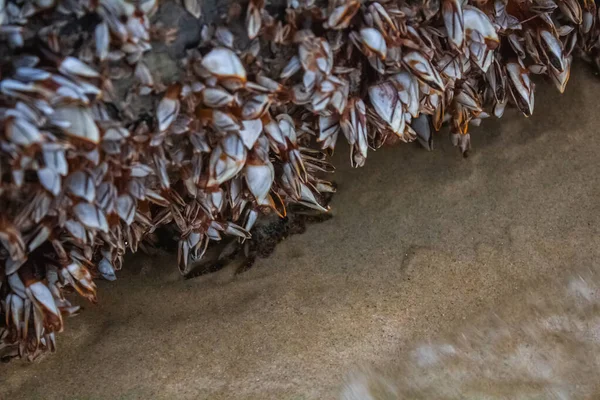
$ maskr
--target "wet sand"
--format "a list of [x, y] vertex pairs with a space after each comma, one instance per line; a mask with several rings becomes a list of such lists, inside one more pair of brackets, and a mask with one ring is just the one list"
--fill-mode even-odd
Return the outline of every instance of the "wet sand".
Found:
[[472, 134], [474, 149], [469, 159], [462, 158], [443, 133], [437, 139], [435, 152], [429, 153], [410, 144], [370, 152], [365, 168], [351, 170], [346, 146], [340, 146], [336, 153], [339, 191], [332, 203], [334, 218], [282, 242], [270, 258], [258, 261], [252, 269], [234, 277], [228, 270], [186, 281], [180, 279], [174, 255], [142, 256], [131, 259], [115, 284], [99, 283], [100, 304], [87, 306], [82, 315], [67, 320], [67, 331], [58, 337], [59, 352], [32, 364], [20, 361], [0, 366], [0, 398], [22, 399], [333, 399], [343, 376], [358, 363], [386, 364], [403, 357], [410, 344], [455, 329], [476, 316], [490, 312], [508, 299], [527, 290], [546, 276], [559, 275], [568, 269], [597, 266], [600, 258], [600, 136], [598, 132], [600, 117], [600, 82], [584, 66], [575, 66], [567, 91], [562, 97], [548, 84], [539, 85], [534, 116], [527, 119], [510, 110], [501, 122], [488, 120]]

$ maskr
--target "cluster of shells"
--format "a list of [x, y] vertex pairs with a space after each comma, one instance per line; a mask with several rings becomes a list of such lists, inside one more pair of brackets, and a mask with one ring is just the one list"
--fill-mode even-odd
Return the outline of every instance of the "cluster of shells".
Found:
[[[234, 3], [220, 24], [202, 26], [202, 38], [181, 62], [181, 81], [164, 87], [143, 59], [154, 43], [174, 41], [177, 31], [151, 23], [159, 0], [0, 0], [0, 316], [0, 356], [34, 358], [43, 351], [56, 349], [56, 333], [63, 331], [63, 318], [80, 310], [69, 293], [76, 292], [91, 302], [96, 302], [95, 278], [114, 280], [126, 251], [142, 250], [156, 228], [169, 223], [179, 231], [178, 263], [181, 270], [202, 257], [210, 243], [231, 234], [247, 241], [256, 219], [267, 212], [285, 216], [287, 205], [296, 204], [326, 212], [321, 195], [335, 189], [323, 176], [334, 171], [327, 159], [341, 132], [350, 145], [350, 163], [362, 167], [370, 151], [385, 144], [417, 140], [431, 150], [433, 133], [448, 121], [452, 141], [465, 155], [470, 147], [469, 125], [491, 116], [501, 117], [508, 103], [529, 117], [534, 107], [533, 73], [547, 76], [561, 92], [565, 89], [574, 53], [594, 60], [600, 30], [595, 4], [588, 0], [378, 0], [289, 0], [287, 4], [266, 5], [264, 0], [253, 0], [242, 6]], [[144, 101], [151, 103], [154, 115], [148, 119], [137, 114], [131, 104]], [[196, 0], [183, 0], [183, 5], [201, 24], [201, 4]], [[114, 89], [122, 81], [129, 82], [125, 91]]]

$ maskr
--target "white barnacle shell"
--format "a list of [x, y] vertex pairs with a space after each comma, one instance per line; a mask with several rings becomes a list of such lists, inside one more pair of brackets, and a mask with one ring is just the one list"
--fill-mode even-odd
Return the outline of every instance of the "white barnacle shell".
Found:
[[398, 92], [392, 84], [388, 82], [384, 82], [376, 85], [372, 85], [369, 89], [369, 98], [379, 117], [388, 124], [394, 133], [400, 135], [404, 132], [405, 124], [403, 107], [398, 97]]
[[209, 52], [202, 60], [201, 65], [213, 75], [221, 79], [226, 78], [236, 78], [244, 82], [246, 81], [246, 71], [239, 57], [230, 49], [220, 47], [222, 48], [216, 48]]
[[387, 46], [384, 38], [378, 30], [374, 28], [364, 28], [360, 30], [360, 34], [363, 44], [372, 51], [376, 53], [381, 59], [385, 59], [387, 52]]

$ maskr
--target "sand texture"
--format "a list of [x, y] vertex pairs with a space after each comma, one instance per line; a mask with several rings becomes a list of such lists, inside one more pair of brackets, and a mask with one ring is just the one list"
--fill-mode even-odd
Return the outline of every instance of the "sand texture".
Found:
[[129, 260], [116, 283], [99, 283], [99, 305], [88, 305], [81, 315], [66, 321], [66, 332], [58, 336], [59, 352], [32, 364], [20, 360], [0, 367], [0, 399], [333, 399], [345, 374], [359, 363], [388, 364], [405, 357], [412, 344], [459, 328], [468, 321], [490, 312], [547, 277], [580, 267], [597, 268], [600, 264], [600, 83], [585, 66], [576, 65], [566, 93], [560, 96], [550, 84], [538, 84], [534, 117], [527, 119], [510, 110], [501, 121], [487, 120], [472, 133], [474, 149], [469, 159], [463, 159], [443, 133], [436, 137], [436, 151], [429, 153], [411, 144], [370, 152], [364, 169], [350, 169], [347, 146], [340, 146], [335, 154], [339, 191], [332, 203], [334, 217], [282, 242], [270, 258], [259, 260], [252, 269], [235, 276], [228, 270], [185, 281], [178, 274], [175, 255], [141, 256]]

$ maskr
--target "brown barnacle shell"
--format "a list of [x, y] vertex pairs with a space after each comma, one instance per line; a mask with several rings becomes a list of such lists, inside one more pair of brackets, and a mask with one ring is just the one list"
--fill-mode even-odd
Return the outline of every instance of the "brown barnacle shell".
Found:
[[521, 61], [519, 60], [506, 63], [506, 68], [508, 79], [510, 92], [515, 103], [521, 112], [526, 116], [531, 116], [533, 112], [534, 102], [534, 85], [529, 76], [529, 71], [525, 69]]
[[357, 0], [351, 0], [347, 1], [335, 1], [329, 2], [334, 4], [334, 8], [330, 12], [327, 20], [324, 24], [325, 28], [332, 29], [343, 29], [347, 28], [350, 24], [352, 19], [356, 14], [360, 8], [361, 2]]

